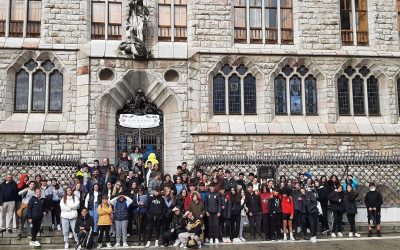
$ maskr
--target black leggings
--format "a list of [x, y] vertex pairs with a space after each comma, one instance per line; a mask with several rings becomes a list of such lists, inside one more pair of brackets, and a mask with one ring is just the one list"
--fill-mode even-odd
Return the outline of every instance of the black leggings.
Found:
[[321, 223], [321, 229], [322, 231], [327, 230], [329, 230], [328, 217], [328, 207], [327, 202], [321, 202], [322, 215], [319, 215], [319, 219]]
[[146, 214], [142, 213], [136, 215], [136, 221], [138, 237], [138, 241], [140, 242], [145, 240], [146, 228], [147, 222], [147, 218]]
[[231, 233], [230, 237], [231, 239], [238, 238], [239, 236], [240, 225], [240, 221], [241, 217], [240, 214], [238, 215], [232, 215], [231, 220], [230, 218], [231, 228]]
[[209, 228], [209, 236], [211, 239], [218, 238], [219, 236], [219, 224], [217, 214], [209, 214], [208, 220]]
[[355, 220], [355, 214], [347, 214], [347, 216], [350, 226], [351, 229], [350, 232], [355, 233], [356, 233]]
[[52, 205], [53, 209], [51, 211], [52, 224], [55, 225], [59, 225], [61, 224], [61, 220], [60, 215], [61, 214], [60, 201], [52, 201]]
[[262, 216], [262, 223], [265, 236], [265, 239], [270, 239], [270, 233], [269, 226], [270, 228], [269, 219], [269, 214], [267, 213], [263, 213]]
[[103, 236], [105, 233], [105, 239], [108, 244], [110, 241], [110, 234], [109, 234], [111, 226], [109, 225], [99, 225], [98, 227], [99, 231], [99, 235], [98, 242], [100, 244], [102, 244], [103, 240]]
[[231, 223], [230, 218], [224, 218], [220, 221], [222, 222], [221, 226], [222, 230], [222, 235], [224, 238], [229, 237], [230, 239], [231, 229]]
[[298, 230], [299, 226], [301, 228], [303, 228], [302, 225], [303, 224], [302, 219], [302, 212], [298, 210], [295, 210], [294, 213], [294, 219], [293, 228], [295, 233], [299, 233]]
[[147, 241], [151, 241], [152, 236], [153, 232], [153, 227], [155, 227], [155, 240], [159, 240], [160, 236], [161, 228], [164, 214], [158, 215], [151, 215], [151, 213], [148, 217], [148, 228], [147, 237]]
[[[310, 226], [310, 228], [311, 236], [314, 237], [316, 236], [318, 223], [318, 213], [315, 213], [311, 214], [307, 214], [307, 220]], [[305, 231], [306, 233], [306, 230]]]
[[281, 214], [279, 213], [272, 213], [271, 215], [270, 213], [270, 218], [271, 232], [271, 236], [275, 238], [280, 238], [281, 220]]
[[342, 222], [343, 214], [342, 212], [334, 211], [333, 212], [334, 219], [332, 232], [336, 233], [337, 232], [342, 232]]
[[42, 219], [32, 219], [32, 226], [31, 231], [32, 241], [36, 241], [36, 237], [40, 229]]

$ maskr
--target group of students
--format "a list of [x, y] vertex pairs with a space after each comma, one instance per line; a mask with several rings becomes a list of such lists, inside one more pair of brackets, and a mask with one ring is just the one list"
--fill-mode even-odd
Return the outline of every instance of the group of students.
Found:
[[[154, 240], [154, 246], [171, 245], [184, 247], [201, 246], [202, 244], [236, 243], [248, 240], [298, 240], [302, 237], [316, 243], [317, 227], [321, 222], [321, 231], [326, 234], [331, 233], [331, 237], [343, 237], [343, 216], [346, 212], [351, 229], [348, 237], [360, 237], [355, 228], [355, 215], [357, 214], [358, 186], [357, 180], [349, 174], [341, 184], [337, 176], [317, 178], [307, 171], [302, 172], [295, 178], [286, 179], [283, 175], [276, 182], [264, 178], [260, 180], [252, 173], [233, 176], [229, 170], [217, 169], [211, 173], [204, 173], [201, 169], [190, 173], [186, 163], [182, 164], [172, 176], [168, 174], [162, 175], [155, 153], [142, 154], [136, 149], [130, 156], [125, 151], [118, 160], [117, 167], [110, 164], [107, 158], [103, 160], [101, 166], [96, 159], [92, 167], [84, 163], [77, 173], [72, 184], [64, 189], [54, 178], [50, 183], [38, 175], [31, 181], [27, 175], [23, 174], [18, 184], [13, 181], [11, 174], [7, 174], [5, 181], [0, 186], [0, 203], [2, 207], [3, 223], [1, 230], [11, 230], [13, 214], [16, 206], [18, 217], [18, 237], [21, 238], [24, 225], [27, 220], [31, 230], [30, 246], [41, 246], [36, 237], [43, 225], [42, 221], [45, 214], [51, 213], [52, 224], [48, 230], [62, 230], [65, 244], [65, 248], [69, 248], [69, 239], [74, 238], [77, 249], [88, 245], [92, 236], [97, 236], [97, 248], [111, 247], [110, 233], [117, 239], [114, 247], [128, 247], [128, 236], [137, 236], [137, 244], [149, 247]], [[369, 230], [368, 237], [372, 236], [372, 229], [376, 228], [377, 236], [381, 236], [380, 231], [380, 213], [382, 202], [382, 195], [377, 191], [374, 183], [369, 183], [369, 191], [364, 198], [368, 213]], [[333, 212], [333, 227], [329, 229], [328, 218], [328, 209]], [[248, 223], [250, 235], [245, 238], [244, 227]]]

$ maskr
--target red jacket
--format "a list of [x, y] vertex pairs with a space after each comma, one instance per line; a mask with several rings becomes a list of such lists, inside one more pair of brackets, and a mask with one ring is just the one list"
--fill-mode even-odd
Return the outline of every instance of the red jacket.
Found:
[[259, 194], [261, 201], [262, 212], [263, 214], [267, 214], [269, 213], [268, 202], [271, 197], [272, 197], [272, 193], [266, 192], [268, 193], [261, 193]]
[[293, 198], [289, 196], [285, 198], [282, 198], [281, 203], [281, 207], [283, 215], [284, 214], [290, 214], [292, 217], [294, 214], [294, 204], [292, 199]]

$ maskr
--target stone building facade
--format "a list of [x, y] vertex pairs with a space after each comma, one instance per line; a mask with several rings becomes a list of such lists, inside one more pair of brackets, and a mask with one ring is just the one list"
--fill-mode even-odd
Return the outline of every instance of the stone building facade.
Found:
[[[143, 1], [149, 12], [144, 32], [146, 45], [151, 52], [149, 59], [132, 59], [119, 51], [118, 46], [126, 37], [124, 30], [129, 8], [128, 0], [117, 1], [120, 14], [113, 17], [120, 25], [120, 30], [107, 36], [100, 32], [95, 34], [95, 5], [89, 0], [42, 0], [40, 7], [39, 35], [31, 35], [31, 20], [23, 20], [23, 32], [17, 38], [12, 14], [4, 17], [4, 33], [0, 40], [0, 148], [4, 154], [21, 153], [28, 155], [79, 155], [83, 163], [107, 157], [114, 163], [117, 147], [117, 113], [139, 89], [143, 90], [147, 98], [163, 112], [162, 164], [166, 173], [171, 173], [183, 160], [193, 164], [196, 155], [213, 154], [247, 154], [257, 152], [315, 152], [329, 154], [348, 152], [400, 152], [399, 93], [400, 59], [400, 46], [397, 2], [379, 0], [351, 1], [351, 22], [367, 23], [366, 30], [344, 31], [346, 9], [339, 0], [267, 1], [199, 0], [177, 1]], [[230, 72], [244, 70], [251, 75], [255, 85], [255, 93], [251, 94], [243, 87], [239, 92], [237, 112], [230, 112], [229, 93], [223, 94], [223, 112], [215, 112], [216, 99], [214, 79], [225, 71], [224, 66]], [[179, 15], [173, 9], [183, 5], [186, 24], [174, 27], [185, 31], [179, 39], [160, 37], [163, 21], [161, 17], [162, 4], [171, 7], [170, 16]], [[358, 74], [363, 80], [362, 96], [356, 96], [351, 89], [347, 97], [337, 88], [341, 76], [352, 79]], [[54, 70], [62, 73], [62, 108], [56, 112], [50, 111], [49, 98], [60, 98], [50, 87]], [[45, 63], [49, 59], [53, 64], [51, 71], [47, 72], [43, 91], [32, 86], [37, 69], [44, 71]], [[257, 15], [257, 3], [261, 9], [263, 24], [260, 29], [251, 27], [258, 18], [238, 20], [239, 14]], [[279, 104], [275, 82], [280, 75], [287, 80], [283, 101]], [[28, 92], [21, 92], [16, 86], [21, 68], [29, 72], [25, 79]], [[267, 9], [276, 12], [275, 20], [285, 18], [276, 22], [277, 29], [267, 29]], [[296, 73], [299, 78], [300, 94], [295, 98], [290, 83]], [[313, 97], [304, 88], [308, 74], [316, 84]], [[16, 110], [16, 96], [27, 98], [26, 110]], [[33, 102], [33, 93], [45, 96], [45, 107]], [[27, 69], [29, 60], [37, 64], [31, 72]], [[6, 0], [3, 8], [10, 8], [15, 0]], [[363, 20], [357, 19], [354, 11], [365, 15]], [[290, 105], [300, 101], [301, 111]], [[115, 8], [107, 7], [106, 14], [115, 13]], [[344, 40], [346, 34], [355, 35], [353, 40]], [[345, 108], [341, 103], [340, 96], [349, 102]], [[353, 7], [364, 4], [367, 12]], [[247, 105], [253, 105], [253, 111], [246, 113]], [[257, 33], [262, 28], [272, 33]], [[112, 28], [111, 22], [100, 27]], [[108, 6], [115, 1], [103, 1]], [[28, 5], [31, 1], [25, 0], [22, 4]], [[356, 97], [361, 107], [356, 107]], [[277, 112], [285, 105], [284, 112]]]

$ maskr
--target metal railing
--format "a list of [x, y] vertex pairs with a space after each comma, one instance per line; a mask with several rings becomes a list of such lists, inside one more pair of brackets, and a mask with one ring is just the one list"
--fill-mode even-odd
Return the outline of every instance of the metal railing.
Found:
[[73, 182], [73, 178], [80, 164], [80, 157], [72, 155], [55, 155], [45, 156], [37, 154], [38, 155], [28, 155], [24, 153], [14, 153], [0, 154], [0, 167], [1, 179], [3, 179], [7, 173], [11, 173], [14, 177], [14, 181], [18, 182], [21, 174], [26, 173], [32, 181], [36, 175], [40, 174], [42, 178], [49, 180], [53, 178], [57, 178], [61, 185], [67, 185]]
[[337, 175], [340, 180], [344, 180], [348, 174], [353, 175], [358, 181], [359, 203], [362, 204], [365, 194], [368, 190], [367, 185], [371, 182], [375, 182], [378, 190], [383, 194], [384, 206], [400, 206], [400, 152], [382, 153], [370, 153], [333, 154], [329, 155], [307, 154], [283, 154], [269, 153], [267, 154], [257, 153], [253, 155], [205, 155], [197, 156], [194, 165], [196, 169], [201, 169], [210, 174], [217, 168], [229, 169], [236, 176], [242, 172], [246, 175], [251, 172], [255, 173], [261, 178], [278, 179], [281, 174], [289, 178], [297, 178], [298, 174], [306, 169], [312, 173], [318, 179], [325, 174], [328, 178], [333, 174]]

